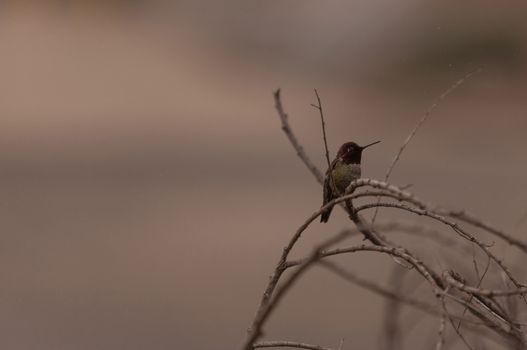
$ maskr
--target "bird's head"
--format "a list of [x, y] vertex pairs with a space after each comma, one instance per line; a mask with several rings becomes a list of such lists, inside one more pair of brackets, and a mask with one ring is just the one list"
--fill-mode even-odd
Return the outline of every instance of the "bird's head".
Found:
[[371, 143], [364, 146], [360, 146], [354, 142], [348, 142], [343, 144], [340, 148], [337, 154], [337, 157], [342, 159], [345, 163], [350, 164], [361, 164], [361, 159], [362, 151], [366, 148], [375, 144], [379, 143], [380, 141], [375, 142]]

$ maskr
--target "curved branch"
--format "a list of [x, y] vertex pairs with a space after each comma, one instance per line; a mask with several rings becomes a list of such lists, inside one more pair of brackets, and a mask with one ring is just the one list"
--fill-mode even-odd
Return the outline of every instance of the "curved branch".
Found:
[[[430, 268], [426, 266], [423, 262], [416, 258], [404, 249], [396, 247], [389, 247], [373, 245], [358, 245], [345, 248], [338, 248], [330, 250], [325, 250], [320, 252], [320, 257], [322, 258], [341, 254], [350, 253], [361, 251], [367, 251], [378, 252], [393, 256], [405, 260], [410, 264], [435, 288], [444, 289], [444, 285], [439, 275], [438, 275]], [[303, 265], [309, 260], [303, 259], [290, 261], [285, 264], [287, 268], [299, 265]]]

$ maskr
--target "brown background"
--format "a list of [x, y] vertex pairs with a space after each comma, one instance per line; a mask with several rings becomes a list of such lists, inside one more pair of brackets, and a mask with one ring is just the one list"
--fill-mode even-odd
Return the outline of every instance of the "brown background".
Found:
[[[382, 143], [366, 151], [363, 176], [380, 178], [402, 141], [422, 114], [447, 87], [477, 66], [484, 70], [453, 93], [437, 109], [412, 142], [394, 172], [392, 182], [413, 185], [413, 191], [429, 201], [469, 210], [522, 238], [526, 232], [527, 173], [526, 6], [516, 2], [488, 1], [262, 1], [258, 2], [128, 1], [26, 1], [0, 1], [0, 347], [7, 349], [234, 349], [241, 342], [280, 250], [297, 226], [321, 204], [321, 189], [298, 160], [281, 131], [270, 93], [280, 86], [292, 124], [313, 160], [322, 168], [324, 163], [318, 115], [311, 106], [315, 86], [324, 100], [331, 152], [350, 139], [362, 144], [380, 139]], [[346, 338], [345, 348], [377, 348], [384, 300], [315, 268], [293, 289], [266, 328], [269, 338], [296, 340], [336, 347], [341, 336]], [[343, 261], [350, 270], [384, 283], [393, 264], [388, 258], [366, 253]], [[411, 348], [434, 345], [437, 321], [425, 319], [408, 331]], [[313, 225], [295, 257], [315, 241], [349, 224], [339, 211], [328, 225]], [[494, 249], [512, 261], [518, 251], [498, 244]], [[440, 253], [424, 254], [434, 266], [442, 264]], [[403, 314], [412, 321], [421, 320], [414, 312]], [[380, 220], [394, 216], [391, 210], [380, 213]], [[426, 251], [425, 244], [414, 239], [411, 244]]]

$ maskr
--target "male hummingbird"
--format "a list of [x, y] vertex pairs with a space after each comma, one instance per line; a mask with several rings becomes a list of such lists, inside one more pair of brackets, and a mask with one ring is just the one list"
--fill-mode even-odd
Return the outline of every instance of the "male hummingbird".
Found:
[[[351, 182], [361, 177], [361, 161], [362, 151], [366, 148], [380, 142], [381, 141], [377, 141], [364, 146], [360, 146], [353, 142], [344, 143], [340, 148], [335, 158], [331, 163], [330, 167], [326, 172], [323, 189], [323, 206], [332, 200], [344, 194], [346, 189]], [[327, 222], [333, 208], [332, 206], [321, 213], [321, 222]]]

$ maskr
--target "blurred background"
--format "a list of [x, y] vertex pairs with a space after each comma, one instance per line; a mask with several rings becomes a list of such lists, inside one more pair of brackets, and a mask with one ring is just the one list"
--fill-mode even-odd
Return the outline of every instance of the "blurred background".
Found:
[[[527, 228], [527, 117], [527, 32], [525, 3], [496, 1], [377, 1], [329, 2], [300, 0], [243, 2], [137, 0], [71, 1], [1, 0], [0, 5], [0, 330], [0, 347], [8, 349], [234, 349], [241, 343], [280, 251], [295, 229], [322, 203], [321, 189], [298, 159], [283, 134], [273, 106], [272, 92], [280, 86], [291, 124], [314, 162], [324, 169], [323, 146], [317, 111], [310, 106], [314, 101], [313, 87], [321, 93], [332, 157], [341, 143], [383, 141], [365, 153], [362, 175], [380, 179], [407, 134], [437, 97], [457, 80], [479, 66], [483, 69], [443, 101], [406, 149], [391, 178], [396, 185], [412, 184], [412, 191], [429, 201], [456, 208], [464, 208], [522, 238]], [[266, 327], [268, 338], [294, 340], [336, 347], [341, 337], [346, 339], [344, 349], [380, 347], [385, 300], [315, 268], [289, 293]], [[393, 260], [374, 254], [365, 253], [341, 260], [349, 270], [383, 284], [389, 281]], [[411, 311], [403, 315], [415, 324], [406, 330], [411, 348], [434, 347], [438, 322]], [[350, 224], [342, 212], [336, 211], [328, 225], [314, 224], [293, 256], [299, 256], [318, 240]], [[438, 254], [423, 255], [430, 245], [414, 238], [405, 241], [437, 267], [444, 263]], [[518, 251], [497, 243], [494, 249], [513, 263]], [[389, 220], [396, 213], [384, 209], [377, 220]]]

